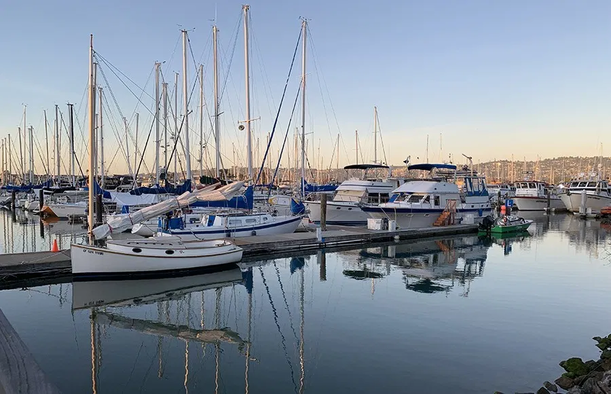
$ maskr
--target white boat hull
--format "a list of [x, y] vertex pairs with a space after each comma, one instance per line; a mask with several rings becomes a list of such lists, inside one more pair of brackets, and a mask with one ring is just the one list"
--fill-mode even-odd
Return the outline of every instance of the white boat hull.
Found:
[[[329, 201], [327, 204], [327, 212], [326, 223], [332, 225], [366, 225], [369, 215], [362, 210], [356, 203], [350, 202], [339, 202]], [[316, 223], [320, 223], [321, 215], [320, 201], [306, 201], [304, 203], [309, 211], [309, 217], [312, 222]]]
[[177, 236], [184, 240], [200, 240], [217, 239], [226, 237], [231, 238], [261, 235], [272, 235], [289, 234], [295, 232], [301, 222], [302, 216], [295, 216], [282, 219], [278, 219], [274, 222], [269, 224], [237, 227], [236, 228], [217, 226], [204, 226], [187, 229], [174, 229], [159, 233], [160, 236]]
[[[547, 207], [548, 202], [546, 197], [517, 196], [512, 198], [517, 209], [523, 211], [544, 211]], [[550, 198], [550, 209], [557, 211], [565, 210], [565, 206], [559, 197], [554, 196]]]
[[[599, 214], [602, 208], [611, 206], [611, 196], [607, 196], [592, 194], [586, 194], [586, 209], [591, 209], [592, 213]], [[579, 212], [581, 204], [582, 197], [581, 193], [573, 193], [569, 194], [565, 193], [560, 195], [561, 200], [568, 211], [573, 212]]]
[[154, 239], [119, 241], [109, 241], [106, 248], [94, 246], [71, 244], [72, 271], [73, 275], [106, 275], [149, 274], [205, 268], [239, 262], [242, 257], [243, 250], [234, 244], [222, 240], [187, 243], [177, 242], [175, 238], [164, 242], [162, 239]]
[[65, 204], [48, 204], [44, 206], [41, 210], [45, 215], [51, 216], [55, 216], [59, 218], [68, 218], [71, 216], [84, 216], [87, 208], [87, 203], [67, 203]]
[[[397, 228], [401, 229], [434, 227], [432, 226], [445, 209], [409, 209], [403, 208], [397, 209], [377, 207], [369, 207], [364, 209], [370, 217], [380, 219], [386, 218], [389, 220], [396, 220]], [[459, 222], [468, 215], [472, 215], [476, 224], [486, 216], [492, 213], [492, 208], [488, 207], [477, 209], [458, 209], [456, 213], [456, 221]]]

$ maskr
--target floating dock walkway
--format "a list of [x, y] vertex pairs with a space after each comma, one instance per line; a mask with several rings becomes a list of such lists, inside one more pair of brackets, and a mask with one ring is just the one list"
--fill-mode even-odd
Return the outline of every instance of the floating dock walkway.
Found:
[[[403, 239], [417, 239], [473, 233], [477, 233], [477, 225], [468, 224], [426, 228], [389, 231], [384, 230], [380, 231], [341, 226], [329, 226], [329, 231], [322, 231], [322, 240], [319, 240], [315, 232], [304, 232], [272, 236], [255, 236], [229, 239], [237, 245], [244, 249], [243, 261], [254, 261], [262, 257], [271, 258], [291, 253], [298, 254], [303, 251], [351, 245], [355, 247], [359, 245]], [[0, 255], [0, 289], [14, 288], [21, 286], [33, 286], [52, 283], [51, 280], [62, 282], [70, 281], [71, 269], [70, 250], [62, 250], [58, 252], [36, 252]]]

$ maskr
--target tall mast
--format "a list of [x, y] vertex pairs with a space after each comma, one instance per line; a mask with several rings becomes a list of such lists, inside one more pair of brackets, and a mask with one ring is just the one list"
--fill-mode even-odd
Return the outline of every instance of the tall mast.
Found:
[[12, 135], [8, 134], [8, 158], [9, 178], [9, 182], [13, 181], [12, 180], [12, 147], [11, 136]]
[[358, 164], [359, 160], [358, 150], [359, 146], [358, 139], [358, 130], [355, 130], [355, 137], [356, 155], [356, 163], [354, 164]]
[[338, 132], [337, 142], [336, 163], [336, 169], [339, 170], [339, 164], [340, 146], [340, 135]]
[[155, 66], [155, 137], [155, 151], [156, 185], [160, 185], [160, 140], [161, 142], [160, 133], [160, 92], [159, 88], [160, 68], [160, 63], [156, 61]]
[[167, 90], [168, 84], [164, 82], [162, 85], [163, 107], [164, 137], [164, 163], [165, 177], [167, 181], [168, 167], [167, 169], [168, 162], [167, 153], [168, 145], [167, 120], [168, 122], [167, 115], [167, 107], [168, 101]]
[[135, 113], [135, 134], [134, 155], [134, 173], [136, 178], [137, 176], [136, 172], [138, 171], [138, 143], [139, 123], [139, 113]]
[[246, 123], [247, 145], [247, 154], [248, 178], [252, 180], [253, 174], [252, 147], [250, 108], [250, 83], [249, 60], [249, 41], [248, 18], [249, 5], [243, 5], [244, 35], [244, 44], [245, 66], [245, 89], [246, 111]]
[[73, 111], [73, 104], [68, 104], [69, 125], [70, 149], [70, 171], [72, 186], [76, 186], [75, 167], [75, 157], [74, 138], [74, 134]]
[[[174, 146], [177, 147], [179, 139], [178, 126], [178, 84], [179, 74], [175, 72], [174, 96]], [[174, 166], [174, 182], [177, 183], [178, 181], [177, 168], [178, 154], [178, 150], [173, 148], [174, 156], [173, 154]]]
[[213, 27], [213, 59], [214, 81], [214, 124], [215, 136], [216, 158], [216, 167], [215, 174], [216, 178], [220, 178], [220, 168], [221, 164], [220, 155], [220, 134], [219, 111], [219, 102], [218, 79], [218, 67], [217, 44], [217, 40], [218, 30], [215, 24]]
[[23, 150], [22, 138], [21, 127], [18, 127], [19, 147], [19, 156], [20, 154], [19, 160], [21, 176], [22, 183], [25, 183], [24, 171]]
[[34, 182], [34, 166], [33, 137], [33, 128], [31, 125], [29, 128], [29, 183], [32, 185]]
[[99, 103], [99, 119], [98, 123], [99, 145], [100, 177], [101, 187], [104, 188], [105, 184], [105, 179], [104, 181], [105, 176], [104, 159], [104, 148], [103, 125], [103, 110], [102, 103], [103, 93], [103, 89], [101, 86], [97, 89], [99, 90], [99, 95], [98, 99]]
[[126, 156], [129, 174], [135, 182], [133, 178], [134, 173], [133, 173], [131, 164], [130, 159], [129, 142], [129, 138], [128, 123], [127, 118], [123, 117], [126, 142], [125, 140], [126, 152]]
[[302, 113], [301, 132], [302, 136], [301, 165], [301, 176], [302, 198], [305, 198], [305, 170], [306, 166], [305, 159], [305, 139], [306, 131], [305, 133], [306, 117], [306, 44], [307, 24], [307, 20], [304, 18], [302, 21], [302, 40], [303, 38], [302, 46], [302, 74], [301, 79], [302, 84], [301, 88], [302, 104]]
[[50, 175], [51, 171], [50, 166], [49, 143], [48, 134], [48, 123], [46, 110], [43, 111], [44, 115], [44, 119], [45, 135], [46, 155], [46, 166], [48, 174], [46, 175]]
[[93, 47], [93, 36], [92, 34], [90, 40], [89, 61], [89, 87], [88, 91], [89, 123], [89, 150], [88, 199], [89, 206], [88, 213], [88, 222], [90, 238], [90, 243], [93, 243], [93, 236], [91, 232], [94, 222], [94, 179], [95, 158], [94, 149], [95, 143], [94, 139], [95, 129], [95, 96], [94, 73], [93, 56], [94, 52]]
[[192, 180], [191, 165], [190, 155], [189, 148], [190, 150], [189, 137], [189, 126], [188, 117], [189, 113], [188, 106], [188, 91], [187, 68], [187, 41], [188, 39], [186, 30], [182, 30], [183, 52], [183, 87], [184, 109], [184, 133], [185, 151], [186, 173], [187, 180]]
[[1, 178], [1, 184], [4, 185], [6, 184], [5, 173], [5, 139], [2, 139], [1, 152], [2, 155], [1, 160], [1, 171], [2, 171], [0, 176]]
[[199, 138], [200, 136], [199, 143], [199, 172], [200, 180], [203, 173], [203, 145], [204, 123], [204, 77], [203, 64], [200, 64], [199, 70], [200, 88], [200, 133]]
[[56, 152], [55, 158], [57, 171], [56, 170], [57, 180], [57, 184], [59, 187], [61, 170], [60, 165], [60, 147], [61, 149], [59, 126], [58, 105], [55, 105], [55, 118], [54, 122], [55, 134], [55, 140], [56, 144], [55, 148]]
[[374, 163], [377, 163], [377, 118], [378, 120], [377, 112], [377, 108], [378, 107], [374, 106]]

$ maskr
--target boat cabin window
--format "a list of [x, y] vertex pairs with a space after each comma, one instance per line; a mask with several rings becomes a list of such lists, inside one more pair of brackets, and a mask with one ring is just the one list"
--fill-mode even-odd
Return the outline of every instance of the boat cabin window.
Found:
[[435, 206], [439, 206], [440, 204], [440, 197], [438, 196], [434, 196], [434, 204]]
[[528, 183], [528, 188], [534, 188], [532, 189], [536, 188], [536, 187], [535, 183]]
[[239, 219], [229, 219], [228, 222], [228, 226], [238, 226], [242, 224], [242, 221]]
[[588, 182], [587, 187], [594, 188], [596, 187], [596, 182]]
[[430, 195], [427, 195], [422, 201], [423, 203], [427, 203], [430, 204]]
[[586, 186], [586, 182], [579, 182], [578, 187], [584, 187]]
[[249, 218], [245, 219], [245, 222], [248, 224], [252, 224], [257, 222], [258, 221], [254, 218]]

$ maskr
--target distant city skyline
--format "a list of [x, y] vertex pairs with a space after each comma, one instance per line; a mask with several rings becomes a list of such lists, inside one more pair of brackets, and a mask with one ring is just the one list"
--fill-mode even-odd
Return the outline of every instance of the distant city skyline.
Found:
[[[565, 156], [597, 156], [607, 150], [611, 80], [606, 66], [611, 58], [606, 38], [611, 35], [611, 26], [607, 21], [611, 6], [607, 1], [588, 1], [588, 6], [570, 1], [551, 1], [504, 3], [481, 1], [377, 2], [354, 1], [348, 6], [317, 0], [301, 4], [264, 1], [251, 3], [251, 41], [252, 113], [254, 132], [259, 141], [258, 158], [262, 159], [267, 133], [271, 131], [300, 28], [299, 16], [309, 18], [306, 127], [311, 166], [336, 167], [336, 136], [341, 133], [340, 166], [356, 162], [355, 130], [359, 131], [359, 161], [373, 162], [373, 107], [377, 105], [383, 142], [378, 141], [378, 158], [399, 167], [408, 155], [414, 161], [445, 161], [451, 153], [457, 163], [463, 153], [473, 157], [474, 163], [499, 159], [532, 160]], [[98, 9], [89, 3], [70, 1], [59, 5], [38, 0], [5, 5], [0, 16], [0, 32], [5, 38], [0, 45], [5, 60], [0, 65], [0, 139], [11, 135], [15, 147], [17, 127], [22, 126], [23, 104], [27, 105], [28, 125], [34, 127], [40, 147], [44, 146], [43, 112], [46, 108], [51, 125], [56, 103], [66, 116], [66, 102], [74, 103], [78, 120], [76, 149], [81, 163], [86, 155], [83, 132], [89, 34], [93, 33], [105, 77], [97, 81], [116, 97], [107, 97], [109, 107], [107, 147], [107, 165], [111, 172], [127, 172], [126, 160], [119, 152], [121, 114], [128, 118], [134, 139], [134, 112], [140, 112], [140, 150], [151, 127], [154, 89], [151, 71], [156, 60], [162, 62], [163, 77], [173, 90], [174, 72], [181, 72], [180, 28], [189, 29], [190, 122], [192, 167], [198, 170], [199, 110], [196, 64], [204, 63], [206, 108], [212, 103], [211, 27], [215, 18], [219, 33], [222, 150], [224, 167], [246, 164], [245, 135], [236, 127], [244, 118], [243, 32], [241, 28], [241, 2], [210, 3], [174, 2], [171, 7], [158, 0], [141, 5], [111, 0]], [[276, 161], [287, 127], [301, 72], [301, 52], [299, 48], [270, 155]], [[292, 130], [301, 123], [299, 105], [291, 124], [283, 165], [295, 162]], [[204, 140], [210, 139], [210, 108], [204, 118]], [[153, 164], [153, 148], [150, 141], [145, 157], [149, 171]], [[67, 160], [66, 140], [63, 136], [62, 159]], [[36, 167], [41, 169], [40, 154], [36, 153]], [[179, 95], [179, 114], [184, 112]]]

